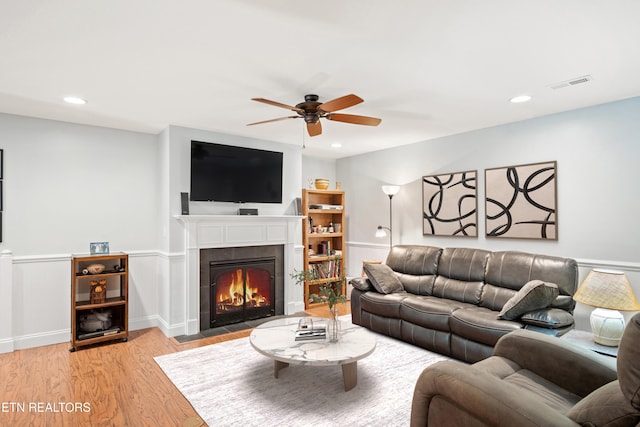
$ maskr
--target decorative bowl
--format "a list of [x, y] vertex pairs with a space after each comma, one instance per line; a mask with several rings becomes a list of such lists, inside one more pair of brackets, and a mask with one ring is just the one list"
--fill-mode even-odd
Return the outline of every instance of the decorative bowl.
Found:
[[87, 267], [87, 269], [90, 274], [99, 274], [103, 272], [105, 268], [106, 267], [102, 264], [92, 264]]
[[327, 179], [315, 179], [315, 185], [316, 189], [321, 190], [327, 190], [329, 187], [330, 181]]

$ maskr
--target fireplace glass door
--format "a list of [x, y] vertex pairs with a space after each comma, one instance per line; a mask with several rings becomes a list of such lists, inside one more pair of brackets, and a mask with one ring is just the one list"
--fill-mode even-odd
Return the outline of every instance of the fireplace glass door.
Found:
[[275, 315], [275, 303], [274, 299], [275, 289], [275, 259], [245, 260], [220, 263], [212, 262], [210, 267], [211, 287], [211, 327], [216, 327], [228, 324]]

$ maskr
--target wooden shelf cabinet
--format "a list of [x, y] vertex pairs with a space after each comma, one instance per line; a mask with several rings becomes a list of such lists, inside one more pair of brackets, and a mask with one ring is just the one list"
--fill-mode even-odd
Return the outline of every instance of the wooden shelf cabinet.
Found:
[[[75, 351], [80, 347], [113, 340], [128, 341], [128, 255], [124, 253], [115, 253], [100, 255], [72, 255], [71, 268], [71, 351]], [[88, 267], [94, 264], [100, 264], [104, 266], [104, 270], [96, 274], [91, 274]], [[92, 298], [92, 286], [94, 291]]]
[[[304, 251], [303, 269], [313, 274], [313, 279], [305, 282], [304, 289], [305, 309], [316, 306], [322, 305], [322, 303], [314, 303], [311, 298], [312, 294], [320, 295], [320, 284], [333, 281], [337, 277], [344, 276], [345, 260], [345, 195], [343, 190], [319, 190], [303, 189], [301, 202], [304, 219], [302, 228]], [[346, 287], [343, 283], [342, 293], [346, 293]]]

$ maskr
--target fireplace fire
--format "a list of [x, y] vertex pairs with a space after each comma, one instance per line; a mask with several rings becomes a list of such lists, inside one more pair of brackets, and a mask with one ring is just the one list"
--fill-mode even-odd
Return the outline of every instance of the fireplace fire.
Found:
[[211, 327], [216, 327], [228, 324], [275, 315], [275, 304], [274, 300], [275, 290], [275, 258], [270, 258], [254, 260], [241, 260], [229, 262], [211, 262], [210, 266], [211, 288]]
[[[216, 309], [217, 312], [226, 312], [232, 310], [242, 309], [243, 305], [251, 307], [262, 307], [270, 304], [269, 298], [270, 276], [268, 270], [249, 268], [245, 269], [239, 268], [234, 271], [222, 275], [217, 279], [218, 285], [218, 291]], [[228, 285], [223, 284], [228, 282]]]

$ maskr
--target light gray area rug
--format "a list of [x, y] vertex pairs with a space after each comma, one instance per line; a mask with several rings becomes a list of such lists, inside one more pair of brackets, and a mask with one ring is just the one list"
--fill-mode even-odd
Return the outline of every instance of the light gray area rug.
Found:
[[251, 347], [248, 337], [154, 358], [160, 367], [210, 427], [221, 426], [408, 426], [413, 392], [417, 378], [425, 367], [446, 357], [376, 333], [377, 345], [374, 353], [358, 362], [358, 381], [356, 387], [348, 392], [344, 391], [342, 371], [339, 366], [320, 367], [292, 365], [280, 372], [278, 380], [273, 375], [273, 360], [259, 354]]

